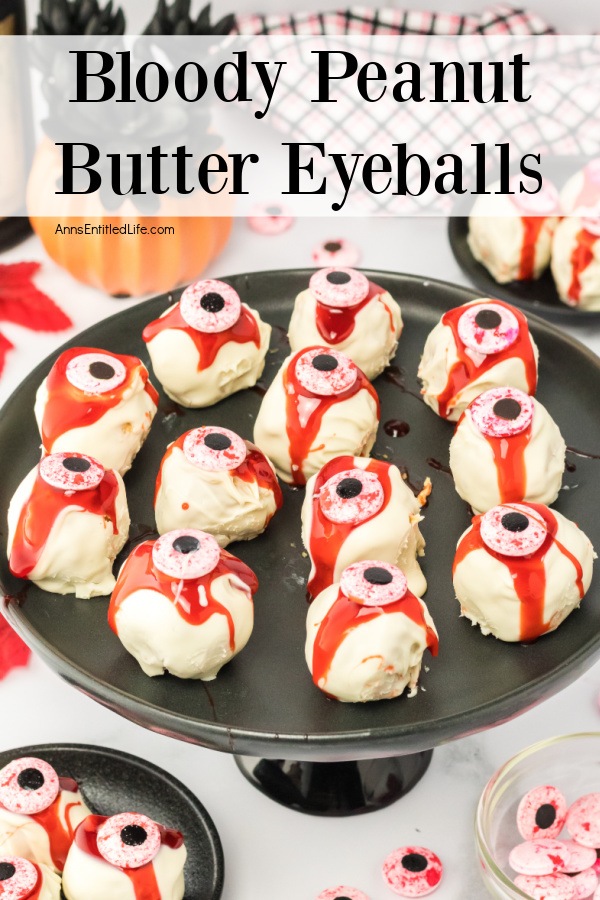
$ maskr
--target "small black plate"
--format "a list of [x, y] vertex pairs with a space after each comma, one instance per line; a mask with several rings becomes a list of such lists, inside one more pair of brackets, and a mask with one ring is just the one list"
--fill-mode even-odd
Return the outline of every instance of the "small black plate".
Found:
[[224, 864], [221, 843], [212, 819], [197, 798], [180, 782], [167, 772], [148, 762], [129, 754], [110, 749], [76, 744], [40, 744], [0, 752], [0, 769], [16, 758], [31, 756], [43, 759], [53, 766], [60, 776], [73, 778], [77, 781], [86, 804], [94, 814], [113, 815], [126, 811], [140, 812], [169, 828], [175, 828], [184, 835], [188, 855], [185, 867], [185, 900], [218, 900], [222, 892], [224, 876]]
[[[383, 416], [374, 455], [399, 464], [417, 491], [429, 475], [434, 485], [422, 528], [427, 544], [424, 568], [429, 586], [425, 599], [440, 633], [440, 656], [427, 659], [419, 697], [364, 704], [343, 704], [328, 699], [313, 685], [304, 657], [306, 611], [305, 582], [309, 567], [300, 540], [300, 506], [305, 492], [284, 487], [284, 504], [265, 534], [251, 541], [232, 544], [229, 549], [254, 569], [261, 584], [255, 600], [255, 627], [248, 646], [209, 683], [181, 680], [170, 675], [148, 678], [107, 625], [107, 599], [82, 600], [50, 594], [11, 576], [5, 556], [6, 534], [0, 547], [0, 576], [8, 619], [33, 648], [66, 679], [113, 710], [149, 728], [223, 751], [255, 756], [322, 761], [390, 756], [422, 750], [508, 719], [572, 682], [600, 653], [600, 579], [597, 575], [580, 611], [574, 612], [558, 631], [528, 646], [506, 644], [487, 637], [460, 617], [452, 586], [451, 567], [457, 540], [469, 524], [468, 512], [446, 471], [452, 428], [422, 403], [416, 372], [426, 337], [446, 310], [475, 298], [474, 292], [443, 282], [390, 273], [365, 272], [400, 301], [405, 324], [395, 369], [375, 381]], [[540, 319], [531, 316], [531, 329], [541, 353], [539, 398], [555, 417], [569, 445], [600, 455], [600, 360], [583, 346]], [[225, 426], [250, 439], [261, 398], [260, 385], [203, 410], [183, 410], [161, 395], [159, 410], [148, 440], [125, 478], [135, 538], [153, 529], [153, 486], [166, 445], [188, 429], [204, 424]], [[39, 460], [39, 438], [33, 414], [35, 391], [60, 351], [56, 352], [29, 375], [0, 412], [0, 523], [6, 522], [7, 505], [19, 482]], [[228, 279], [246, 303], [257, 308], [274, 329], [263, 381], [268, 385], [288, 351], [286, 330], [296, 294], [305, 288], [313, 269], [238, 275]], [[141, 336], [143, 326], [166, 309], [170, 298], [163, 296], [135, 306], [93, 326], [67, 345], [88, 345], [137, 355], [150, 364]], [[567, 473], [557, 508], [583, 528], [598, 549], [600, 542], [598, 479], [600, 463], [594, 458], [568, 456], [576, 470]], [[384, 425], [395, 418], [408, 423], [410, 430], [402, 439], [387, 436]]]

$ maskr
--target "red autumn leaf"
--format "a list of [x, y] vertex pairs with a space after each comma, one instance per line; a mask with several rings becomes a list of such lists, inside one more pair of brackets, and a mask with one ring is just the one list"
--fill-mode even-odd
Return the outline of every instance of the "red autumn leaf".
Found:
[[0, 375], [2, 372], [4, 367], [7, 354], [10, 350], [14, 349], [14, 345], [0, 332]]
[[71, 327], [72, 321], [52, 299], [38, 289], [31, 280], [40, 267], [39, 262], [21, 262], [14, 264], [0, 264], [0, 321], [8, 321], [36, 331], [58, 331]]
[[28, 647], [6, 621], [1, 615], [0, 617], [0, 679], [4, 678], [13, 668], [21, 666], [26, 666], [32, 653]]

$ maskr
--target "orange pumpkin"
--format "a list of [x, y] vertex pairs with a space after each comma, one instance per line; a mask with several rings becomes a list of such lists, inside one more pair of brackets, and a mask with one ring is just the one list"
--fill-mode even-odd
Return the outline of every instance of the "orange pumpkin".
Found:
[[[232, 223], [231, 215], [232, 199], [227, 195], [210, 196], [196, 192], [189, 198], [170, 198], [167, 194], [160, 198], [160, 215], [155, 217], [141, 216], [129, 199], [119, 209], [119, 215], [107, 214], [97, 194], [85, 195], [56, 195], [54, 188], [62, 174], [62, 159], [54, 144], [45, 139], [37, 149], [28, 183], [27, 193], [31, 224], [49, 256], [77, 279], [114, 295], [124, 296], [164, 292], [194, 280], [223, 248], [228, 239]], [[118, 227], [129, 224], [131, 230], [139, 225], [148, 228], [147, 234], [94, 234], [60, 233], [58, 226], [68, 229], [88, 226], [109, 225]], [[171, 226], [175, 229], [173, 234], [150, 234], [150, 228]], [[181, 216], [182, 207], [193, 203], [194, 216]], [[40, 214], [45, 205], [48, 209], [48, 215]]]

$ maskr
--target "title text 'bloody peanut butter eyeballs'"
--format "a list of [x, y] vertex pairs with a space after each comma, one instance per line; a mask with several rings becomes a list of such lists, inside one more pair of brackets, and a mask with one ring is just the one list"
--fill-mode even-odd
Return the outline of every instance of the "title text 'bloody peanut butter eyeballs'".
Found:
[[309, 347], [322, 346], [336, 349], [350, 357], [369, 379], [373, 379], [382, 372], [395, 354], [402, 328], [400, 307], [387, 291], [368, 280], [364, 274], [352, 268], [330, 267], [316, 272], [310, 279], [309, 287], [297, 296], [289, 327], [289, 337], [292, 353]]
[[184, 290], [179, 302], [170, 308], [158, 319], [146, 326], [143, 333], [154, 371], [166, 394], [182, 406], [196, 408], [209, 406], [239, 390], [253, 386], [262, 375], [272, 327], [263, 322], [259, 314], [241, 302], [238, 294], [229, 284], [214, 280], [206, 280], [194, 283]]
[[495, 387], [513, 386], [530, 395], [536, 393], [538, 350], [530, 334], [527, 319], [520, 311], [501, 300], [481, 298], [450, 310], [444, 314], [427, 338], [417, 375], [423, 383], [422, 393], [424, 401], [442, 418], [457, 421], [471, 401], [485, 391]]

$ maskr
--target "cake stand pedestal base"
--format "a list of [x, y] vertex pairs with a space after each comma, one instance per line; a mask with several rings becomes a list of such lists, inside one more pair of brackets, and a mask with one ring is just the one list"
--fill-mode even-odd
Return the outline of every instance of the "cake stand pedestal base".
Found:
[[251, 784], [273, 800], [294, 810], [314, 815], [329, 816], [344, 816], [361, 814], [378, 810], [392, 804], [411, 790], [424, 775], [430, 763], [433, 751], [429, 750], [403, 756], [378, 759], [340, 762], [307, 762], [287, 760], [273, 760], [247, 756], [234, 756], [238, 767]]

